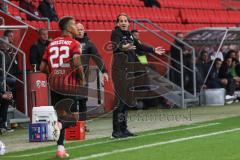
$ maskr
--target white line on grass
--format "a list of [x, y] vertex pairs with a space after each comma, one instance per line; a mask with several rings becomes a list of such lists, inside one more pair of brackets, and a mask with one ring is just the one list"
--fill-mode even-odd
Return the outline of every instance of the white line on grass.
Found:
[[[76, 149], [80, 148], [93, 146], [97, 145], [110, 143], [118, 141], [123, 141], [128, 139], [132, 139], [144, 137], [149, 136], [165, 134], [170, 133], [181, 131], [185, 131], [190, 130], [201, 128], [213, 126], [221, 124], [219, 123], [209, 123], [207, 124], [199, 125], [192, 127], [184, 128], [180, 129], [176, 129], [167, 131], [164, 131], [152, 133], [141, 135], [135, 137], [131, 137], [122, 139], [116, 139], [112, 140], [112, 139], [104, 141], [98, 142], [88, 144], [78, 145], [80, 146], [68, 147], [65, 149], [69, 150]], [[29, 154], [27, 154], [15, 156], [3, 156], [6, 157], [12, 158], [23, 157], [28, 157], [33, 156], [40, 155], [48, 153], [53, 153], [57, 151], [55, 150], [47, 150], [49, 151], [45, 151]]]
[[233, 132], [240, 131], [240, 128], [235, 128], [235, 129], [219, 131], [217, 132], [211, 132], [213, 133], [199, 135], [193, 136], [182, 138], [166, 141], [165, 142], [161, 142], [150, 144], [140, 146], [136, 147], [127, 148], [123, 149], [115, 150], [109, 152], [105, 152], [91, 155], [89, 156], [85, 156], [85, 157], [70, 159], [73, 160], [87, 160], [89, 159], [102, 157], [119, 153], [122, 153], [137, 150], [149, 148], [157, 146], [161, 146], [162, 145], [175, 143], [180, 142], [187, 141], [191, 140], [196, 139], [207, 137], [218, 135], [222, 134], [227, 133]]

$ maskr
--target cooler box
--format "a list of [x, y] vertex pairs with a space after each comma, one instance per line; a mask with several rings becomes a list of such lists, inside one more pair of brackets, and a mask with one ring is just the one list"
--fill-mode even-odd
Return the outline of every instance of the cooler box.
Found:
[[47, 123], [37, 123], [33, 124], [29, 124], [29, 141], [32, 142], [43, 142], [48, 140], [48, 127]]
[[54, 140], [53, 137], [54, 125], [57, 120], [58, 120], [56, 111], [55, 110], [53, 106], [41, 106], [39, 107], [33, 107], [32, 114], [32, 123], [47, 123], [48, 129], [48, 140]]
[[65, 131], [65, 136], [66, 138], [64, 139], [69, 140], [84, 140], [85, 138], [85, 121], [78, 121], [76, 125], [76, 126], [68, 128]]
[[224, 105], [225, 103], [225, 90], [224, 88], [220, 88], [218, 89], [205, 89], [200, 92], [200, 104], [202, 105], [206, 105], [215, 106]]

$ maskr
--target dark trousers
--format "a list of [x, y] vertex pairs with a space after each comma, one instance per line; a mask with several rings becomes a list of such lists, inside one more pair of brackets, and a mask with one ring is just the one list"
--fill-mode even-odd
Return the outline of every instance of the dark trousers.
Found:
[[127, 111], [128, 107], [127, 106], [123, 101], [119, 99], [119, 100], [113, 111], [113, 132], [117, 132], [124, 131], [127, 129]]
[[1, 107], [0, 105], [0, 127], [5, 127], [5, 123], [7, 122], [7, 117], [8, 107], [10, 103], [9, 101], [3, 100], [0, 102]]
[[236, 81], [233, 79], [228, 79], [228, 83], [226, 87], [225, 86], [226, 90], [226, 94], [229, 95], [233, 95], [236, 89]]
[[128, 82], [126, 77], [127, 73], [127, 68], [124, 66], [127, 65], [123, 62], [125, 61], [124, 57], [118, 56], [120, 57], [115, 56], [113, 60], [114, 60], [112, 67], [112, 76], [115, 92], [116, 104], [113, 109], [113, 132], [118, 132], [123, 131], [127, 129], [127, 107], [128, 109], [127, 103], [131, 98], [128, 93]]
[[212, 80], [208, 81], [207, 84], [208, 88], [222, 88], [224, 87], [226, 90], [226, 94], [229, 95], [233, 95], [236, 89], [236, 81], [233, 79], [228, 79], [228, 83], [227, 86], [223, 86], [220, 84], [220, 82]]
[[212, 89], [218, 88], [222, 88], [222, 87], [219, 81], [209, 80], [207, 83], [207, 87], [210, 88], [214, 88]]

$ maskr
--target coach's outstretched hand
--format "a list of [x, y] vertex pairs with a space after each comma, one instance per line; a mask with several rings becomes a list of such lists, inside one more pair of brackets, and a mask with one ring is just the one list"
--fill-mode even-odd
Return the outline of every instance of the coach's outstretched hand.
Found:
[[154, 51], [155, 51], [156, 54], [161, 55], [165, 53], [165, 49], [159, 46], [160, 47], [156, 47]]

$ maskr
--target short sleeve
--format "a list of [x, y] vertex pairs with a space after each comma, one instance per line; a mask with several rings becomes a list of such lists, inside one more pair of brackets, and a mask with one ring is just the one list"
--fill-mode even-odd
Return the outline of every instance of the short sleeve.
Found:
[[82, 52], [81, 46], [80, 43], [76, 42], [76, 44], [75, 42], [72, 48], [72, 55], [73, 53], [72, 57], [74, 54], [79, 54], [79, 56]]

